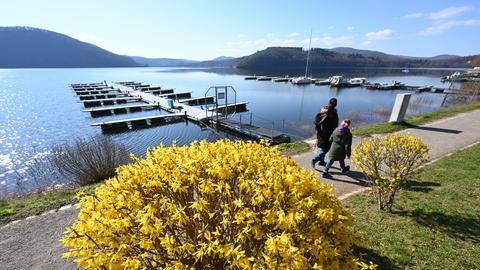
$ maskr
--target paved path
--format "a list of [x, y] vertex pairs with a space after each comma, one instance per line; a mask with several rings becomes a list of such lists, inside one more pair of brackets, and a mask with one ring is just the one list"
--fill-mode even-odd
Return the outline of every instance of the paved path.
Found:
[[[71, 225], [79, 210], [72, 208], [67, 208], [60, 211], [52, 211], [43, 215], [11, 224], [0, 228], [0, 269], [76, 269], [74, 264], [61, 258], [64, 250], [58, 241], [62, 236], [66, 226]], [[436, 159], [467, 146], [480, 141], [480, 110], [477, 110], [416, 128], [406, 130], [401, 133], [409, 132], [413, 135], [420, 137], [430, 146], [430, 155], [432, 159]], [[326, 183], [332, 183], [335, 187], [335, 193], [340, 199], [349, 194], [363, 189], [366, 185], [362, 180], [362, 174], [354, 170], [348, 175], [338, 174], [338, 164], [330, 171], [335, 179], [322, 181]], [[293, 157], [298, 163], [307, 168], [311, 168], [310, 162], [315, 153], [314, 151], [302, 154]], [[359, 144], [360, 139], [354, 137], [354, 146]], [[320, 173], [321, 168], [317, 166], [316, 170]]]
[[[430, 148], [429, 155], [432, 161], [467, 146], [480, 141], [480, 109], [472, 112], [460, 114], [459, 115], [414, 128], [407, 129], [398, 133], [409, 133], [422, 139]], [[360, 172], [356, 171], [350, 160], [346, 160], [346, 164], [351, 166], [352, 170], [347, 176], [340, 173], [338, 162], [336, 162], [330, 172], [334, 179], [320, 179], [325, 183], [334, 185], [335, 189], [335, 193], [340, 199], [344, 198], [353, 192], [357, 192], [363, 189], [366, 185], [363, 176]], [[311, 168], [311, 160], [317, 153], [318, 149], [316, 147], [314, 151], [304, 153], [293, 157], [299, 164], [307, 168]], [[360, 143], [361, 139], [354, 137], [352, 150]], [[323, 167], [317, 165], [314, 170], [320, 174]], [[308, 141], [311, 145], [315, 145], [315, 141]]]

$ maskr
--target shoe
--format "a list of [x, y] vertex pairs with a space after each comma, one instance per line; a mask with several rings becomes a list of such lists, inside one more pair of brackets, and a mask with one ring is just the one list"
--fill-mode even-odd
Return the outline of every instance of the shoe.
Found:
[[325, 178], [330, 179], [333, 177], [327, 172], [323, 172], [321, 176], [323, 177], [321, 178]]
[[324, 161], [320, 161], [319, 164], [321, 166], [325, 166], [327, 163]]
[[314, 168], [316, 163], [312, 158], [311, 164], [312, 168]]
[[342, 173], [344, 173], [344, 174], [348, 172], [349, 170], [350, 172], [350, 167], [348, 164], [343, 171], [342, 169]]

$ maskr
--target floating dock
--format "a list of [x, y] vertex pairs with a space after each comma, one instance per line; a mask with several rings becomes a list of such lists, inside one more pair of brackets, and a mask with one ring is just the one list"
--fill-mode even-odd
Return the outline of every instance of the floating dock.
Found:
[[[164, 89], [159, 86], [153, 86], [132, 81], [114, 83], [72, 84], [73, 89], [86, 108], [84, 112], [90, 113], [92, 117], [109, 116], [116, 114], [122, 114], [139, 112], [145, 110], [153, 110], [160, 109], [169, 113], [156, 115], [93, 123], [92, 126], [100, 126], [103, 132], [111, 132], [150, 127], [173, 123], [183, 119], [195, 122], [202, 126], [209, 126], [258, 140], [265, 139], [275, 143], [290, 141], [289, 137], [279, 131], [255, 126], [250, 120], [250, 125], [240, 124], [226, 116], [248, 111], [247, 106], [248, 102], [236, 102], [236, 91], [231, 86], [216, 86], [209, 89], [203, 97], [192, 97], [192, 92], [176, 92], [172, 89]], [[234, 103], [227, 103], [228, 89], [232, 89], [235, 97], [228, 99]], [[215, 90], [215, 95], [207, 95], [210, 90]], [[143, 103], [140, 104], [125, 104], [130, 101]], [[224, 104], [219, 103], [219, 100], [224, 100]], [[118, 105], [116, 106], [105, 106], [107, 105]], [[106, 91], [104, 93], [98, 91]]]
[[145, 127], [152, 126], [156, 126], [168, 123], [171, 123], [174, 119], [184, 118], [185, 115], [181, 113], [175, 114], [159, 115], [153, 116], [149, 116], [137, 118], [124, 119], [120, 120], [103, 122], [91, 124], [91, 126], [100, 126], [103, 131], [111, 131], [121, 129], [132, 129]]

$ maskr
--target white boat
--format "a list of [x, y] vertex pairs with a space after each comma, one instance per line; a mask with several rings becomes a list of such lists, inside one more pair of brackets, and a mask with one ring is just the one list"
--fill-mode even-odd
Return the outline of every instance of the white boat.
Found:
[[328, 85], [330, 84], [330, 80], [328, 79], [318, 79], [320, 80], [316, 80], [315, 83], [317, 85]]
[[343, 76], [333, 76], [329, 78], [330, 81], [330, 85], [334, 87], [342, 86], [349, 83], [348, 82]]
[[298, 77], [294, 78], [290, 81], [294, 84], [308, 84], [312, 83], [312, 79], [308, 77]]
[[307, 60], [306, 65], [305, 76], [301, 77], [298, 77], [294, 78], [291, 80], [292, 84], [309, 84], [314, 82], [315, 81], [311, 78], [307, 76], [308, 72], [309, 59], [311, 48], [312, 30], [311, 32], [309, 45], [309, 49], [307, 55]]
[[348, 79], [348, 83], [351, 85], [349, 86], [360, 86], [366, 83], [367, 81], [367, 79], [363, 77], [358, 77], [360, 78], [353, 78], [349, 80]]
[[402, 69], [401, 71], [404, 73], [409, 73], [410, 72], [409, 69]]

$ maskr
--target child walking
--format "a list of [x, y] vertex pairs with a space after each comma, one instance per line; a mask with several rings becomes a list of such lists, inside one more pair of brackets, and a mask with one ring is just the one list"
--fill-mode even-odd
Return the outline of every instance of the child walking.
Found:
[[349, 128], [351, 122], [348, 118], [342, 121], [342, 122], [334, 132], [330, 138], [332, 145], [329, 152], [329, 160], [324, 168], [322, 175], [323, 178], [331, 178], [333, 177], [328, 173], [335, 160], [336, 161], [339, 161], [342, 173], [346, 173], [350, 170], [350, 166], [345, 166], [345, 158], [349, 159], [351, 154], [352, 135]]

